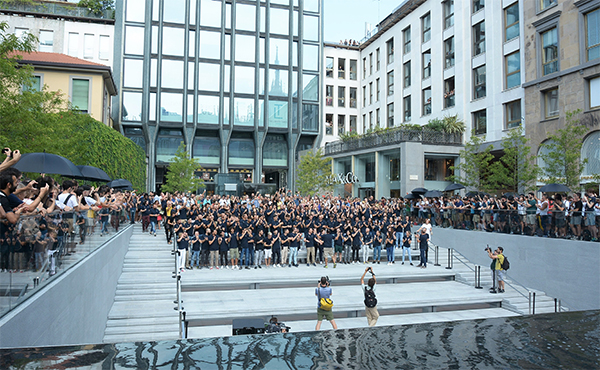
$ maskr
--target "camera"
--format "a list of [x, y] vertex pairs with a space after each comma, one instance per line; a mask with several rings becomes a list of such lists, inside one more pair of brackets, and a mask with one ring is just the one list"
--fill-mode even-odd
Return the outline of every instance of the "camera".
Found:
[[368, 271], [372, 276], [376, 276], [375, 275], [371, 267], [370, 266]]
[[324, 278], [326, 282], [326, 286], [329, 286], [330, 284], [330, 280], [328, 276], [324, 276], [326, 277], [322, 277], [319, 281], [318, 279], [318, 283], [321, 284], [322, 284], [322, 282], [323, 278]]
[[488, 244], [484, 250], [485, 251], [491, 251], [491, 249]]

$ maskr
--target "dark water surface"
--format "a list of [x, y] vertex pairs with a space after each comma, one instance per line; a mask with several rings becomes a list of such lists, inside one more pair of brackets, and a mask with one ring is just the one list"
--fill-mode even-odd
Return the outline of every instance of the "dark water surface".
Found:
[[582, 311], [557, 314], [452, 322], [299, 333], [255, 335], [191, 340], [111, 344], [0, 350], [0, 369], [236, 369], [479, 369], [600, 369], [600, 311]]

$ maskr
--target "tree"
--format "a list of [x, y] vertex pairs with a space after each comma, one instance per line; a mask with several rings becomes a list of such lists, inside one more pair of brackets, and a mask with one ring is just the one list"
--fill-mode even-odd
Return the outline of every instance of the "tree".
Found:
[[204, 188], [204, 182], [202, 179], [195, 177], [195, 171], [201, 169], [201, 167], [196, 159], [192, 158], [189, 158], [183, 140], [180, 144], [173, 160], [168, 167], [168, 172], [166, 175], [166, 184], [162, 186], [162, 191], [171, 193], [180, 192], [188, 193], [189, 192], [195, 192], [200, 188]]
[[331, 158], [323, 157], [322, 150], [320, 147], [317, 151], [310, 150], [302, 157], [298, 166], [296, 188], [303, 196], [310, 195], [310, 196], [314, 195], [321, 190], [330, 189], [329, 178], [331, 174]]
[[[98, 16], [102, 15], [106, 10], [112, 10], [114, 14], [114, 0], [80, 0], [77, 6], [87, 8], [92, 13]], [[114, 18], [113, 14], [112, 18]]]
[[503, 139], [502, 144], [504, 152], [500, 159], [492, 164], [490, 168], [490, 181], [495, 187], [509, 189], [521, 193], [535, 189], [535, 183], [540, 170], [531, 156], [531, 148], [527, 144], [530, 140], [523, 135], [523, 128], [520, 126], [509, 132], [508, 136]]
[[581, 160], [581, 150], [584, 136], [588, 130], [586, 126], [581, 124], [579, 118], [575, 118], [580, 114], [580, 110], [567, 112], [565, 127], [558, 129], [552, 134], [548, 136], [548, 140], [541, 145], [546, 150], [539, 153], [545, 164], [543, 170], [546, 177], [545, 182], [550, 183], [563, 183], [571, 189], [576, 190], [580, 188], [581, 176], [588, 159]]
[[458, 183], [478, 191], [488, 191], [495, 190], [493, 185], [490, 181], [489, 175], [490, 173], [490, 163], [494, 156], [490, 153], [494, 146], [490, 145], [481, 152], [480, 148], [484, 141], [483, 137], [472, 136], [469, 142], [466, 143], [464, 149], [460, 151], [460, 159], [459, 164], [451, 167], [451, 170], [455, 171], [454, 175], [448, 177], [448, 180]]

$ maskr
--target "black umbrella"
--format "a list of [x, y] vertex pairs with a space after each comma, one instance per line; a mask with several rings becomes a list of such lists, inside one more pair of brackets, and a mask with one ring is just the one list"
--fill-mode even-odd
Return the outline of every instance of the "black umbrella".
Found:
[[441, 191], [435, 190], [428, 190], [423, 196], [427, 198], [437, 198], [443, 196], [443, 194]]
[[473, 197], [478, 196], [482, 197], [485, 196], [489, 196], [489, 194], [484, 192], [470, 191], [467, 194], [466, 192], [466, 197]]
[[85, 165], [79, 165], [75, 167], [77, 167], [81, 172], [83, 176], [82, 179], [86, 180], [95, 181], [107, 182], [111, 181], [110, 177], [102, 170], [96, 167]]
[[540, 192], [550, 192], [567, 193], [572, 191], [565, 185], [561, 184], [552, 183], [544, 186], [539, 189]]
[[44, 153], [37, 152], [39, 153], [29, 153], [23, 154], [18, 162], [13, 167], [23, 172], [28, 172], [50, 174], [61, 175], [74, 178], [83, 178], [81, 172], [71, 161], [64, 157], [58, 155], [42, 152]]
[[415, 194], [425, 194], [428, 190], [429, 189], [421, 188], [416, 188], [411, 191], [411, 192]]
[[449, 185], [444, 189], [445, 192], [457, 190], [464, 189], [465, 187], [465, 186], [460, 184], [454, 183], [453, 183]]
[[411, 193], [409, 194], [408, 194], [403, 198], [406, 199], [421, 199], [421, 196], [419, 194]]
[[132, 184], [130, 181], [123, 179], [116, 179], [111, 181], [106, 185], [112, 188], [124, 190], [129, 190], [133, 188]]

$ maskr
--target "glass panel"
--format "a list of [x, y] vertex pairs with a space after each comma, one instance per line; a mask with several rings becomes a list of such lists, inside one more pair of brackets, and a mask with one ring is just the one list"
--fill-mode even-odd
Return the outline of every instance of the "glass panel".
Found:
[[258, 121], [259, 127], [264, 127], [264, 110], [265, 100], [263, 99], [264, 100], [259, 100], [258, 105], [259, 109], [258, 116]]
[[239, 93], [254, 94], [254, 85], [255, 69], [254, 67], [236, 66], [235, 69], [235, 93]]
[[256, 6], [243, 4], [236, 4], [236, 29], [241, 30], [251, 31], [255, 31], [256, 21]]
[[394, 94], [394, 71], [390, 71], [387, 75], [387, 95], [389, 96]]
[[72, 79], [71, 103], [76, 110], [87, 113], [89, 110], [89, 91], [90, 81], [87, 79]]
[[272, 34], [289, 35], [289, 10], [276, 8], [270, 8], [270, 33]]
[[138, 88], [142, 88], [143, 70], [143, 60], [124, 59], [123, 74], [123, 86], [126, 87]]
[[444, 15], [445, 19], [444, 26], [445, 29], [452, 27], [454, 24], [454, 0], [448, 0], [444, 2]]
[[223, 100], [223, 110], [222, 114], [224, 118], [223, 120], [223, 124], [225, 125], [229, 125], [231, 124], [230, 119], [230, 98], [228, 97], [224, 97]]
[[410, 61], [404, 64], [404, 66], [403, 71], [404, 69], [404, 88], [409, 87], [411, 84], [411, 63]]
[[187, 102], [187, 107], [186, 122], [191, 123], [193, 123], [194, 115], [194, 95], [192, 94], [188, 94], [187, 97], [188, 97]]
[[[194, 58], [195, 56], [195, 48], [196, 42], [195, 35], [195, 31], [189, 31], [189, 40], [188, 51], [188, 55], [190, 58]], [[195, 0], [191, 0], [193, 1]]]
[[[69, 56], [78, 57], [79, 43], [79, 34], [77, 33], [70, 32], [68, 35], [68, 54]], [[137, 49], [131, 48], [128, 49], [126, 44], [125, 53], [132, 54], [131, 51], [135, 50]], [[131, 31], [130, 29], [129, 33], [131, 38], [135, 38], [133, 34], [135, 30]], [[143, 28], [142, 30], [142, 39], [143, 37]], [[127, 28], [126, 31], [127, 33]]]
[[167, 93], [163, 92], [161, 96], [160, 120], [163, 122], [182, 122], [183, 104], [183, 95], [180, 93]]
[[208, 96], [198, 95], [198, 124], [219, 124], [219, 96]]
[[162, 53], [166, 55], [183, 56], [184, 54], [184, 29], [180, 28], [163, 27], [163, 36]]
[[506, 104], [506, 110], [507, 128], [511, 128], [519, 126], [521, 123], [521, 101], [520, 100]]
[[302, 104], [302, 115], [303, 127], [302, 125], [304, 131], [318, 131], [319, 119], [318, 120], [319, 112], [318, 105], [308, 104]]
[[199, 90], [219, 92], [220, 74], [220, 64], [199, 63], [198, 72], [199, 72], [198, 87]]
[[299, 49], [299, 45], [298, 42], [294, 41], [293, 43], [292, 50], [292, 66], [294, 67], [298, 67], [299, 60], [298, 53]]
[[259, 63], [265, 63], [265, 38], [260, 38], [259, 41]]
[[314, 75], [310, 75], [304, 74], [303, 77], [303, 100], [310, 100], [317, 101], [318, 99], [319, 84], [318, 83], [318, 76]]
[[485, 52], [486, 49], [485, 44], [485, 20], [473, 26], [473, 33], [474, 46], [473, 55], [478, 55]]
[[151, 29], [151, 53], [153, 54], [157, 54], [158, 52], [158, 41], [159, 35], [158, 26], [152, 26]]
[[357, 60], [351, 59], [350, 62], [350, 80], [357, 80]]
[[345, 107], [345, 87], [343, 86], [338, 86], [338, 107]]
[[393, 127], [394, 125], [394, 103], [390, 103], [387, 107], [387, 127]]
[[27, 90], [32, 91], [42, 91], [41, 76], [33, 76], [32, 80], [32, 84], [30, 88]]
[[583, 160], [587, 159], [582, 176], [588, 176], [592, 177], [600, 172], [600, 131], [597, 131], [590, 134], [584, 141], [581, 151], [581, 156]]
[[153, 1], [152, 4], [152, 20], [154, 21], [158, 21], [159, 19], [159, 8], [160, 4], [159, 1]]
[[351, 87], [350, 90], [349, 95], [350, 93], [350, 103], [349, 107], [352, 108], [357, 108], [357, 88]]
[[486, 96], [486, 66], [484, 65], [479, 67], [474, 70], [474, 99], [482, 98]]
[[221, 2], [212, 0], [201, 0], [200, 7], [200, 21], [203, 26], [221, 27]]
[[144, 28], [142, 27], [125, 26], [125, 54], [139, 55], [143, 55], [144, 49]]
[[289, 62], [288, 61], [288, 48], [289, 42], [288, 40], [271, 38], [270, 40], [269, 57], [269, 62], [270, 64], [287, 66]]
[[473, 0], [473, 13], [474, 13], [484, 8], [484, 6], [485, 0]]
[[351, 117], [350, 115], [350, 132], [357, 132], [357, 116], [352, 115]]
[[150, 62], [150, 86], [153, 87], [157, 87], [157, 63], [157, 59], [151, 59]]
[[[231, 35], [227, 34], [225, 35], [224, 36], [225, 41], [224, 46], [225, 50], [224, 51], [225, 56], [225, 60], [230, 60], [231, 58]], [[217, 59], [221, 58], [220, 57], [220, 55], [218, 58], [214, 58]]]
[[[180, 132], [178, 136], [163, 136], [159, 134], [156, 141], [156, 160], [160, 162], [171, 162], [175, 155], [179, 146], [183, 140], [183, 136]], [[168, 133], [174, 133], [173, 131]]]
[[590, 102], [590, 108], [595, 108], [600, 107], [600, 77], [592, 78], [589, 82], [589, 86], [590, 92], [589, 90]]
[[235, 57], [236, 61], [241, 61], [253, 63], [255, 62], [255, 37], [251, 36], [236, 34], [235, 53]]
[[260, 95], [264, 95], [265, 93], [265, 69], [263, 68], [259, 68], [258, 92]]
[[455, 81], [454, 77], [452, 77], [445, 81], [444, 92], [444, 108], [447, 108], [455, 106]]
[[125, 121], [141, 121], [142, 103], [142, 93], [132, 92], [123, 92], [123, 98], [122, 119]]
[[455, 60], [454, 41], [454, 37], [451, 37], [444, 42], [445, 56], [445, 68], [449, 68], [455, 65]]
[[145, 8], [145, 0], [127, 0], [126, 4], [125, 15], [125, 20], [129, 22], [144, 22]]
[[[254, 99], [240, 98], [234, 98], [234, 125], [254, 126]], [[237, 83], [237, 77], [236, 80]]]
[[260, 11], [260, 32], [262, 33], [266, 32], [266, 8], [263, 6], [261, 6]]
[[225, 27], [226, 29], [230, 29], [231, 27], [231, 22], [232, 16], [231, 9], [231, 5], [230, 3], [226, 3], [225, 8], [225, 14], [226, 12], [225, 19]]
[[520, 80], [520, 53], [516, 52], [506, 57], [506, 88], [508, 89], [520, 85], [521, 81]]
[[431, 88], [427, 88], [423, 90], [423, 115], [427, 115], [431, 114], [432, 108], [432, 97]]
[[189, 0], [190, 5], [189, 20], [189, 24], [191, 25], [195, 25], [196, 23], [196, 15], [197, 17], [196, 8], [196, 4], [197, 0]]
[[[53, 31], [40, 30], [39, 39], [39, 52], [53, 52]], [[89, 49], [89, 41], [84, 39], [84, 46]], [[92, 56], [86, 56], [84, 53], [84, 57], [88, 57], [91, 58], [93, 55], [93, 43], [92, 46]], [[92, 44], [93, 42], [93, 35], [86, 35], [84, 36], [92, 36]]]
[[254, 162], [255, 146], [253, 140], [235, 139], [231, 139], [229, 145], [229, 165], [239, 165], [254, 166]]
[[100, 35], [99, 40], [99, 59], [102, 60], [109, 60], [109, 59], [111, 55], [112, 48], [111, 41], [110, 37], [105, 35]]
[[331, 78], [333, 78], [333, 68], [334, 58], [332, 57], [326, 57], [326, 77]]
[[288, 146], [284, 136], [282, 135], [267, 135], [265, 143], [263, 147], [263, 166], [287, 166], [288, 154]]
[[143, 136], [129, 136], [126, 134], [125, 136], [127, 137], [144, 150], [144, 153], [146, 150], [146, 142]]
[[186, 0], [170, 0], [164, 1], [163, 14], [163, 22], [175, 23], [184, 24], [185, 20]]
[[307, 11], [318, 12], [319, 10], [319, 0], [305, 0], [304, 3], [304, 10]]
[[557, 30], [558, 29], [554, 28], [542, 34], [542, 39], [543, 49], [542, 54], [543, 58], [543, 73], [544, 75], [552, 73], [558, 71], [558, 47]]
[[269, 103], [269, 112], [268, 121], [269, 127], [286, 128], [288, 127], [288, 102], [282, 101], [275, 101], [271, 100]]
[[483, 110], [474, 113], [473, 124], [473, 128], [475, 135], [480, 135], [485, 134], [487, 130], [486, 123], [486, 112], [487, 111]]
[[343, 135], [345, 132], [345, 115], [338, 115], [338, 135]]
[[269, 94], [272, 96], [281, 96], [288, 97], [288, 70], [271, 69], [269, 73]]
[[303, 69], [308, 70], [318, 71], [319, 59], [319, 47], [316, 45], [303, 45]]
[[412, 112], [411, 105], [411, 96], [408, 96], [403, 98], [404, 116], [404, 122], [412, 121], [411, 120], [411, 110]]
[[192, 154], [193, 152], [193, 157], [198, 159], [201, 164], [220, 164], [220, 160], [221, 146], [220, 141], [218, 137], [195, 137], [194, 140]]
[[156, 119], [156, 110], [157, 94], [155, 93], [150, 93], [149, 100], [149, 117], [150, 121], [155, 121]]
[[548, 118], [558, 116], [559, 112], [558, 97], [558, 89], [554, 89], [545, 93], [546, 101], [545, 100], [546, 108], [546, 118]]
[[188, 73], [187, 88], [191, 90], [194, 90], [195, 88], [194, 81], [195, 83], [195, 74], [194, 76], [195, 70], [195, 63], [193, 62], [188, 62]]
[[183, 81], [184, 73], [183, 75], [184, 61], [169, 60], [163, 59], [163, 65], [161, 79], [161, 86], [164, 88], [168, 88], [183, 89]]
[[298, 72], [294, 71], [292, 73], [292, 85], [291, 94], [293, 97], [297, 97], [298, 95]]
[[427, 15], [422, 18], [422, 25], [423, 29], [422, 42], [424, 43], [430, 40], [431, 36], [431, 18], [429, 12]]
[[205, 31], [200, 31], [200, 51], [199, 56], [203, 58], [217, 59], [218, 61], [220, 58], [220, 33]]
[[224, 85], [223, 90], [228, 93], [229, 92], [231, 91], [231, 69], [230, 65], [226, 64], [225, 63], [224, 70]]
[[505, 38], [507, 41], [519, 36], [519, 4], [518, 2], [506, 8], [505, 13], [505, 21], [506, 25]]
[[319, 18], [315, 16], [304, 15], [304, 40], [317, 41], [319, 40]]
[[403, 31], [404, 45], [404, 46], [403, 50], [404, 54], [410, 53], [411, 49], [411, 31], [410, 27]]
[[298, 36], [299, 26], [299, 18], [298, 11], [294, 10], [293, 13], [293, 21], [292, 26], [293, 32], [293, 36], [297, 37]]
[[600, 9], [596, 9], [586, 15], [586, 30], [587, 35], [586, 42], [588, 50], [587, 51], [587, 59], [592, 60], [600, 58]]

